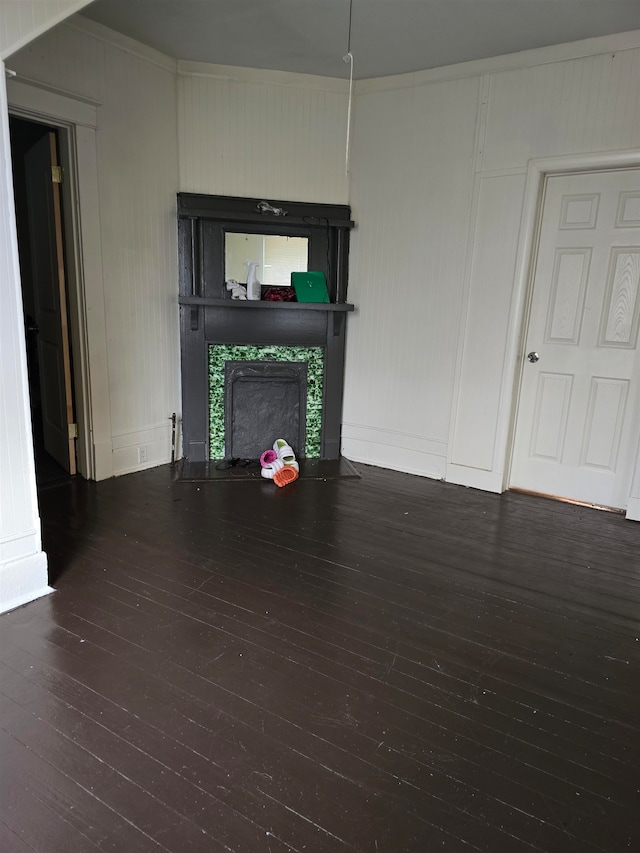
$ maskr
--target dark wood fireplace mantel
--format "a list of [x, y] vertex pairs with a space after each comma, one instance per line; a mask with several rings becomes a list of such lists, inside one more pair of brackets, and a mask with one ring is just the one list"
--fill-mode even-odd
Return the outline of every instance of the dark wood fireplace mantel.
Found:
[[[280, 202], [271, 202], [273, 207], [287, 210], [287, 216], [262, 215], [256, 213], [260, 200], [184, 194], [178, 195], [181, 336], [184, 456], [191, 462], [209, 461], [209, 347], [219, 345], [246, 345], [292, 347], [322, 347], [324, 354], [321, 459], [339, 459], [346, 316], [355, 307], [346, 302], [349, 230], [353, 227], [349, 207]], [[224, 285], [224, 239], [226, 231], [237, 231], [239, 227], [259, 233], [299, 235], [303, 233], [309, 240], [309, 268], [324, 271], [331, 303], [310, 303], [232, 300]]]

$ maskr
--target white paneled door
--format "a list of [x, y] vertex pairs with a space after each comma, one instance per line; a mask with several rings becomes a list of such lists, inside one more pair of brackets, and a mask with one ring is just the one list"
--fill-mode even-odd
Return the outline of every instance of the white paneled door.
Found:
[[548, 177], [546, 185], [517, 418], [510, 486], [605, 506], [625, 508], [628, 500], [635, 448], [637, 443], [640, 368], [637, 355], [638, 329], [640, 314], [640, 169]]

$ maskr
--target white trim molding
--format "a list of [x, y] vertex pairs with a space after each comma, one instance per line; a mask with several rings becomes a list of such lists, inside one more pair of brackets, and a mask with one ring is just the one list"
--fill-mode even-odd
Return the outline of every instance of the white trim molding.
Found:
[[111, 444], [111, 421], [107, 353], [107, 343], [99, 199], [96, 131], [97, 123], [97, 104], [21, 79], [12, 78], [6, 82], [10, 114], [55, 125], [67, 133], [69, 144], [63, 147], [69, 160], [71, 174], [64, 191], [69, 194], [69, 204], [65, 204], [65, 215], [72, 233], [69, 237], [73, 249], [69, 272], [72, 328], [76, 402], [79, 413], [79, 428], [82, 432], [80, 446], [85, 449], [79, 462], [81, 473], [89, 479], [105, 479], [113, 475]]
[[640, 522], [640, 498], [631, 497], [629, 500], [626, 512], [626, 519], [633, 521]]
[[2, 564], [0, 568], [0, 613], [7, 612], [50, 593], [54, 591], [47, 583], [47, 555], [41, 551], [35, 554]]
[[175, 74], [177, 64], [175, 59], [147, 45], [107, 27], [79, 13], [65, 21], [65, 26], [75, 30], [89, 35], [104, 43], [117, 48]]
[[348, 94], [349, 88], [349, 80], [345, 79], [290, 72], [213, 64], [209, 63], [180, 60], [177, 63], [177, 73], [182, 76], [206, 77], [267, 86], [281, 86], [334, 92], [340, 94]]
[[499, 472], [494, 472], [460, 465], [453, 463], [447, 464], [446, 475], [446, 481], [453, 484], [464, 486], [490, 492], [499, 493], [503, 492], [502, 483], [502, 474]]
[[[165, 422], [146, 426], [139, 430], [114, 435], [112, 439], [113, 455], [112, 467], [114, 476], [118, 476], [158, 466], [169, 462], [171, 454], [171, 424], [169, 419]], [[139, 460], [139, 449], [143, 449], [145, 458], [143, 462]]]
[[371, 93], [406, 88], [475, 76], [490, 74], [593, 56], [640, 48], [640, 29], [616, 34], [575, 41], [513, 53], [398, 75], [360, 80], [355, 83], [355, 95], [365, 95]]
[[446, 464], [446, 442], [435, 439], [368, 426], [349, 423], [342, 423], [342, 454], [350, 460], [358, 462], [440, 480], [444, 479]]

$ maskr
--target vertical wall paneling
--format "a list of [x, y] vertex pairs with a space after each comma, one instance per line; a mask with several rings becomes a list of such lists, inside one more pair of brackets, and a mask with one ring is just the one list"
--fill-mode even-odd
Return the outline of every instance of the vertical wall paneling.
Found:
[[175, 88], [172, 74], [130, 54], [107, 48], [105, 52], [105, 77], [109, 82], [108, 91], [118, 97], [109, 97], [100, 110], [99, 159], [99, 184], [103, 233], [103, 266], [105, 278], [105, 312], [107, 329], [114, 474], [140, 467], [138, 447], [146, 447], [147, 464], [167, 461], [169, 449], [169, 415], [177, 409], [179, 358], [177, 334], [177, 246], [175, 197], [177, 174]]
[[455, 466], [493, 472], [497, 425], [501, 402], [503, 370], [520, 225], [520, 213], [524, 194], [525, 176], [520, 174], [481, 178], [474, 234], [474, 244], [467, 309], [467, 318], [458, 401], [452, 444], [451, 463]]
[[[504, 488], [525, 290], [527, 244], [531, 244], [537, 195], [523, 211], [527, 170], [531, 160], [566, 157], [575, 169], [600, 152], [618, 152], [640, 148], [640, 101], [637, 94], [640, 60], [637, 41], [623, 36], [546, 51], [477, 64], [379, 81], [366, 81], [357, 87], [351, 202], [358, 225], [352, 240], [350, 296], [359, 308], [349, 325], [343, 435], [343, 451], [355, 459], [441, 477], [441, 469], [430, 454], [444, 452], [448, 457], [447, 480], [499, 491]], [[455, 248], [445, 267], [447, 289], [436, 287], [444, 267], [430, 240]], [[466, 185], [454, 224], [448, 219], [442, 202], [455, 196], [463, 179]], [[435, 191], [425, 178], [439, 168], [443, 186]], [[477, 177], [475, 196], [469, 169], [470, 145]], [[436, 141], [450, 131], [445, 151], [438, 151]], [[632, 198], [622, 215], [633, 218], [636, 201]], [[468, 232], [463, 225], [471, 211], [474, 225]], [[575, 280], [573, 297], [580, 299], [580, 282]], [[447, 368], [458, 354], [458, 371]], [[458, 261], [468, 258], [466, 275]], [[451, 323], [452, 309], [463, 315]], [[478, 97], [461, 97], [465, 89]], [[453, 401], [449, 418], [445, 401]], [[415, 272], [423, 264], [425, 278]]]
[[12, 64], [21, 76], [96, 102], [98, 130], [92, 142], [88, 128], [76, 126], [79, 166], [96, 175], [93, 185], [80, 177], [80, 215], [85, 228], [83, 211], [98, 209], [88, 224], [91, 251], [84, 256], [85, 294], [87, 298], [87, 336], [94, 407], [94, 445], [96, 476], [100, 478], [168, 461], [170, 457], [170, 415], [179, 411], [179, 346], [178, 339], [176, 197], [178, 186], [177, 124], [175, 62], [131, 49], [86, 30], [76, 22], [54, 29], [12, 58]]
[[325, 203], [348, 203], [348, 183], [345, 171], [345, 149], [348, 96], [347, 84], [341, 81], [293, 75], [243, 71], [242, 79], [233, 78], [233, 68], [221, 74], [186, 71], [192, 65], [187, 63], [178, 78], [178, 110], [180, 185], [181, 191]]
[[89, 4], [92, 0], [1, 0], [0, 5], [0, 57], [4, 59], [33, 39], [78, 10]]
[[41, 550], [40, 526], [35, 485], [35, 472], [32, 445], [22, 302], [14, 209], [9, 133], [4, 66], [0, 61], [0, 295], [2, 306], [0, 313], [0, 452], [0, 613], [48, 592], [46, 555]]
[[[343, 452], [355, 459], [469, 483], [498, 491], [503, 489], [524, 291], [517, 252], [527, 242], [521, 231], [525, 177], [529, 163], [540, 158], [578, 157], [640, 149], [640, 103], [637, 95], [640, 49], [628, 35], [577, 46], [542, 51], [462, 69], [410, 75], [392, 84], [367, 81], [356, 87], [350, 186], [343, 172], [347, 89], [339, 82], [269, 74], [261, 81], [254, 72], [196, 68], [181, 62], [177, 85], [171, 68], [72, 25], [60, 27], [12, 58], [12, 66], [26, 77], [98, 101], [99, 140], [97, 153], [109, 390], [114, 471], [137, 468], [137, 447], [147, 442], [153, 463], [168, 458], [168, 433], [161, 425], [179, 407], [174, 202], [176, 190], [351, 203], [358, 226], [352, 237], [349, 297], [359, 308], [349, 322], [343, 432]], [[632, 198], [622, 219], [635, 216]], [[526, 209], [522, 229], [534, 228]]]
[[343, 425], [343, 452], [349, 458], [434, 477], [444, 477], [466, 243], [473, 184], [479, 79], [469, 79], [362, 95], [357, 97], [351, 164], [351, 206], [357, 226], [351, 237], [349, 300], [357, 306], [356, 314], [349, 318]]
[[610, 53], [493, 74], [486, 135], [483, 168], [487, 170], [522, 167], [531, 159], [574, 154], [621, 150], [636, 147], [640, 138], [640, 113], [636, 86], [640, 75], [640, 51], [636, 49]]
[[[510, 171], [524, 171], [532, 158], [550, 158], [539, 169], [558, 170], [563, 166], [572, 169], [622, 166], [623, 151], [640, 147], [640, 122], [637, 87], [640, 53], [636, 48], [612, 54], [596, 55], [492, 74], [482, 157], [482, 182]], [[513, 404], [517, 343], [521, 323], [524, 291], [512, 292], [521, 282], [520, 273], [512, 277], [512, 285], [501, 294], [512, 306], [507, 316], [498, 305], [490, 319], [477, 300], [480, 294], [490, 299], [506, 257], [517, 243], [522, 247], [532, 236], [523, 229], [533, 230], [535, 223], [531, 216], [522, 218], [522, 195], [519, 191], [507, 203], [510, 213], [505, 216], [506, 233], [492, 232], [490, 222], [473, 235], [471, 242], [474, 259], [484, 254], [490, 260], [480, 275], [474, 270], [474, 281], [467, 308], [467, 322], [462, 343], [466, 364], [456, 393], [452, 427], [448, 480], [500, 491], [506, 486], [504, 470], [509, 455], [509, 427]], [[473, 356], [489, 322], [494, 334], [504, 348], [502, 354], [470, 383]], [[491, 415], [486, 406], [498, 390], [499, 403]], [[566, 213], [575, 218], [577, 208]], [[592, 203], [589, 208], [592, 215], [597, 208]], [[633, 198], [629, 214], [633, 219]]]

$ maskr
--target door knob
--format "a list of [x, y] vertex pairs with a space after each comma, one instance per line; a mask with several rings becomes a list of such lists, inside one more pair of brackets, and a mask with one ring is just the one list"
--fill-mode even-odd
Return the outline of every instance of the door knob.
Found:
[[527, 359], [532, 363], [536, 363], [539, 359], [539, 355], [536, 351], [532, 351], [527, 354]]

